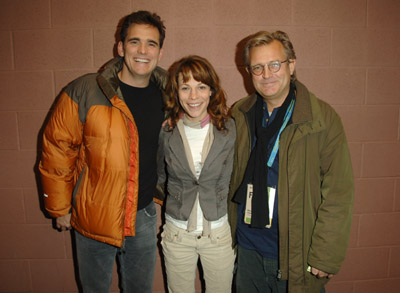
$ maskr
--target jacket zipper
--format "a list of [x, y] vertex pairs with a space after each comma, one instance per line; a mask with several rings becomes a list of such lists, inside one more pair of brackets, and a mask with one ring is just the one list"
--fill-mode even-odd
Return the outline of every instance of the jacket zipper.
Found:
[[[125, 253], [125, 231], [126, 211], [127, 200], [127, 196], [125, 196], [124, 203], [124, 214], [122, 224], [122, 233], [121, 237], [122, 241], [121, 252], [124, 253]], [[126, 125], [129, 138], [130, 138], [129, 143], [129, 147], [131, 144], [131, 135], [129, 125], [129, 119], [130, 118], [126, 117]], [[129, 187], [129, 183], [130, 165], [130, 154], [129, 156], [128, 164], [129, 170], [127, 184], [126, 191], [127, 189], [126, 195], [127, 195]], [[122, 110], [118, 108], [125, 117], [126, 115]]]

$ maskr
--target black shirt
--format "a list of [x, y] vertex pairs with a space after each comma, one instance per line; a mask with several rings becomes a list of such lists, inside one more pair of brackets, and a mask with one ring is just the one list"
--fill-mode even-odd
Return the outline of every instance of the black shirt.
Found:
[[158, 138], [162, 123], [164, 119], [162, 94], [159, 88], [151, 81], [146, 88], [140, 88], [131, 86], [120, 81], [120, 88], [125, 101], [134, 118], [139, 134], [139, 181], [138, 204], [138, 210], [147, 206], [153, 199], [154, 190], [157, 182], [156, 156], [158, 145]]

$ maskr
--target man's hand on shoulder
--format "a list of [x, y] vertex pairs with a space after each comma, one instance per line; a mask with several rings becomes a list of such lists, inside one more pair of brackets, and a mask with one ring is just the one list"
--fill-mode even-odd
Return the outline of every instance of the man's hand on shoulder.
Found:
[[315, 268], [313, 267], [311, 267], [311, 273], [315, 276], [320, 279], [321, 278], [326, 278], [331, 279], [333, 276], [333, 274], [330, 274], [323, 271]]
[[56, 227], [61, 231], [66, 231], [71, 229], [71, 215], [69, 212], [69, 214], [56, 218]]

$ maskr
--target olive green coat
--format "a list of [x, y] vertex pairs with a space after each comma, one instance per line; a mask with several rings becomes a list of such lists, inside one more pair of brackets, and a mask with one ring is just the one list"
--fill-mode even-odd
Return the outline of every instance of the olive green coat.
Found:
[[[347, 142], [341, 120], [333, 108], [310, 93], [304, 85], [296, 80], [296, 101], [291, 124], [286, 127], [280, 138], [279, 158], [278, 205], [279, 235], [279, 263], [283, 280], [289, 280], [289, 292], [319, 292], [328, 279], [318, 279], [306, 271], [309, 265], [329, 273], [337, 274], [345, 257], [351, 226], [354, 191], [352, 167]], [[233, 106], [232, 115], [236, 123], [237, 137], [231, 185], [228, 203], [229, 218], [234, 240], [237, 224], [237, 204], [230, 201], [242, 181], [251, 149], [252, 125], [249, 121], [254, 120], [254, 109], [256, 93], [239, 101]]]

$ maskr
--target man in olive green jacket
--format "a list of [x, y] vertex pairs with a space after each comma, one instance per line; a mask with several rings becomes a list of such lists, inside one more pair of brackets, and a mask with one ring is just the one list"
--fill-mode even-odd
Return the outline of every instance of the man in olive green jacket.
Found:
[[352, 167], [347, 143], [340, 117], [328, 104], [318, 99], [301, 83], [296, 81], [295, 72], [296, 57], [291, 43], [286, 33], [278, 31], [273, 33], [259, 32], [249, 38], [245, 48], [244, 60], [257, 92], [239, 101], [233, 106], [232, 115], [236, 122], [237, 138], [228, 209], [233, 236], [238, 245], [238, 267], [236, 279], [236, 292], [324, 292], [324, 286], [333, 275], [338, 273], [345, 256], [350, 232], [354, 192]]

